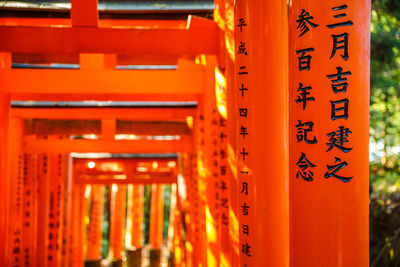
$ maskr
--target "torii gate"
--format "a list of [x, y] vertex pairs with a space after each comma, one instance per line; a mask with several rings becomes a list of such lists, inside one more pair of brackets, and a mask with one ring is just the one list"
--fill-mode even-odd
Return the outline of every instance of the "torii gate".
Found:
[[[369, 78], [369, 24], [370, 2], [365, 0], [321, 1], [273, 1], [215, 0], [214, 21], [190, 16], [187, 21], [98, 20], [97, 0], [71, 0], [71, 19], [40, 19], [0, 18], [0, 116], [2, 126], [0, 132], [0, 234], [6, 242], [0, 242], [0, 263], [5, 266], [20, 265], [60, 266], [69, 262], [77, 266], [83, 266], [82, 255], [70, 254], [67, 260], [58, 252], [45, 252], [49, 244], [57, 247], [57, 242], [49, 241], [46, 236], [53, 229], [37, 226], [41, 218], [57, 216], [39, 208], [57, 194], [60, 180], [43, 178], [49, 170], [54, 178], [63, 175], [58, 168], [69, 166], [67, 162], [60, 163], [59, 153], [80, 152], [139, 153], [180, 153], [179, 167], [183, 175], [179, 178], [186, 194], [178, 188], [174, 229], [175, 263], [181, 266], [368, 266], [368, 128]], [[117, 108], [17, 108], [10, 105], [12, 100], [29, 101], [197, 101], [197, 107]], [[102, 136], [101, 140], [42, 139], [44, 135], [61, 135], [68, 132], [69, 128], [53, 122], [51, 131], [46, 133], [41, 120], [98, 120], [101, 124], [88, 124], [86, 129]], [[142, 135], [154, 135], [163, 131], [181, 136], [176, 140], [115, 140], [122, 119], [142, 122]], [[58, 62], [79, 63], [80, 69], [12, 69], [11, 62], [25, 62], [47, 64]], [[132, 65], [147, 64], [177, 64], [177, 70], [120, 70], [115, 67], [122, 64]], [[150, 128], [148, 121], [176, 121], [180, 123]], [[35, 184], [46, 184], [44, 192], [31, 197]], [[77, 234], [82, 232], [82, 220], [73, 221], [73, 229]], [[33, 120], [40, 126], [34, 130], [24, 125], [24, 120]], [[70, 245], [82, 248], [82, 240], [77, 236]], [[85, 193], [81, 191], [72, 192], [78, 200]], [[34, 218], [27, 215], [34, 207], [37, 211]], [[26, 155], [38, 155], [33, 164]], [[188, 128], [182, 129], [183, 121], [187, 121]], [[83, 126], [72, 125], [75, 131]], [[186, 226], [185, 236], [180, 232]], [[29, 208], [27, 202], [36, 204]]]

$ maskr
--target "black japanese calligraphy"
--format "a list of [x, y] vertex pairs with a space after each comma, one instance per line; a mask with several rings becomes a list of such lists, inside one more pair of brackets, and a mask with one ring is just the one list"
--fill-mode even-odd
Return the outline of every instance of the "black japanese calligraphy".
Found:
[[342, 176], [336, 173], [338, 172], [347, 166], [349, 164], [345, 161], [342, 161], [340, 158], [336, 157], [335, 158], [335, 165], [327, 165], [328, 170], [329, 171], [325, 173], [325, 178], [328, 178], [333, 177], [340, 180], [340, 181], [345, 182], [345, 183], [350, 181], [353, 177], [348, 177]]
[[297, 29], [300, 29], [301, 32], [299, 36], [300, 37], [302, 36], [310, 30], [309, 27], [310, 26], [313, 28], [315, 28], [319, 26], [319, 25], [312, 22], [311, 20], [312, 20], [315, 18], [311, 16], [310, 15], [307, 11], [306, 12], [303, 8], [300, 15], [298, 15], [299, 20], [298, 18], [296, 21], [298, 24]]
[[305, 181], [313, 181], [313, 177], [314, 173], [310, 170], [307, 169], [309, 168], [313, 168], [317, 166], [315, 165], [309, 161], [304, 153], [302, 152], [300, 157], [296, 164], [299, 168], [300, 169], [296, 174], [296, 178], [299, 178], [300, 175]]
[[346, 98], [341, 100], [335, 101], [330, 101], [331, 103], [331, 118], [332, 120], [343, 119], [347, 120], [348, 116], [348, 108], [349, 100]]
[[310, 121], [308, 122], [304, 122], [304, 123], [299, 120], [298, 119], [298, 124], [296, 125], [297, 131], [296, 135], [297, 141], [298, 142], [304, 141], [305, 142], [308, 144], [316, 144], [317, 142], [317, 140], [315, 136], [311, 139], [308, 138], [308, 133], [312, 132], [314, 123]]
[[343, 69], [340, 67], [336, 67], [338, 73], [334, 74], [327, 75], [328, 78], [331, 79], [332, 84], [331, 85], [332, 89], [335, 94], [342, 92], [346, 92], [348, 84], [347, 82], [347, 78], [343, 77], [351, 75], [351, 72], [349, 71], [343, 72]]
[[311, 67], [311, 59], [312, 59], [311, 55], [306, 55], [307, 52], [311, 52], [314, 51], [314, 48], [306, 48], [308, 49], [304, 49], [298, 50], [297, 49], [296, 54], [300, 54], [300, 56], [298, 56], [298, 59], [299, 71], [305, 70], [309, 71]]
[[310, 101], [315, 101], [315, 98], [311, 96], [309, 96], [310, 94], [309, 90], [313, 89], [312, 88], [311, 86], [303, 87], [303, 84], [301, 83], [299, 83], [299, 86], [297, 92], [300, 92], [300, 95], [297, 96], [296, 103], [302, 103], [303, 109], [304, 110], [305, 110], [307, 102]]
[[342, 151], [346, 153], [350, 152], [353, 148], [344, 147], [344, 144], [348, 142], [348, 138], [347, 140], [349, 134], [352, 133], [349, 129], [344, 127], [345, 126], [339, 126], [339, 129], [326, 135], [331, 138], [329, 138], [330, 143], [325, 143], [328, 145], [328, 149], [325, 151], [329, 151], [335, 147]]

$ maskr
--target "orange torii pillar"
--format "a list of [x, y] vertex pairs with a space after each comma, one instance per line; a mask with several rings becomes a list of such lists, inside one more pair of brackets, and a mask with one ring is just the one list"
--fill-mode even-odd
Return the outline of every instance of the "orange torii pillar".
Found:
[[128, 247], [127, 254], [127, 262], [129, 266], [141, 267], [142, 250], [143, 236], [143, 221], [144, 209], [143, 205], [144, 197], [144, 185], [134, 184], [136, 185], [128, 185], [128, 200], [127, 229], [129, 237], [129, 242], [127, 242]]
[[220, 247], [219, 232], [220, 228], [219, 213], [220, 208], [219, 185], [220, 179], [218, 172], [219, 165], [218, 158], [218, 113], [216, 105], [215, 84], [216, 58], [211, 56], [208, 56], [203, 59], [206, 70], [205, 86], [204, 105], [204, 119], [205, 125], [204, 129], [205, 141], [205, 171], [207, 188], [206, 192], [207, 196], [206, 215], [207, 245], [207, 266], [219, 266], [220, 254]]
[[194, 257], [195, 259], [194, 249], [196, 237], [195, 236], [195, 228], [196, 226], [194, 221], [195, 213], [195, 205], [194, 207], [195, 199], [194, 184], [193, 182], [191, 168], [191, 161], [189, 153], [182, 153], [179, 158], [178, 163], [179, 173], [182, 173], [182, 177], [177, 178], [182, 181], [182, 184], [186, 191], [185, 198], [183, 202], [184, 206], [183, 208], [185, 217], [185, 222], [186, 236], [185, 240], [186, 264], [188, 266], [194, 266]]
[[159, 184], [152, 184], [151, 200], [150, 221], [150, 244], [151, 248], [150, 253], [150, 266], [159, 266], [160, 262], [162, 241], [163, 239], [163, 219], [164, 197], [164, 190], [163, 185]]
[[[235, 36], [234, 0], [225, 0], [225, 18], [224, 41], [225, 44], [223, 53], [226, 53], [225, 60], [225, 68], [226, 94], [225, 98], [226, 104], [226, 112], [227, 122], [226, 120], [227, 142], [226, 146], [227, 154], [227, 174], [229, 197], [229, 209], [228, 213], [229, 221], [229, 236], [228, 240], [229, 244], [229, 257], [226, 261], [228, 266], [235, 266], [239, 261], [239, 242], [238, 215], [239, 211], [238, 194], [237, 167], [237, 159], [236, 155], [237, 143], [237, 106], [236, 104], [237, 90], [235, 82]], [[223, 260], [221, 263], [224, 264]]]
[[117, 267], [122, 260], [122, 254], [124, 250], [124, 238], [123, 233], [124, 233], [126, 213], [125, 214], [126, 204], [126, 186], [113, 184], [111, 188], [111, 192], [110, 229], [110, 241], [109, 256], [114, 262]]
[[104, 185], [91, 185], [89, 213], [89, 223], [87, 239], [86, 257], [86, 261], [93, 262], [99, 262], [101, 259], [101, 252], [102, 230], [103, 219], [104, 207]]
[[[199, 104], [198, 111], [194, 121], [193, 140], [193, 151], [195, 152], [193, 155], [192, 174], [195, 184], [196, 200], [197, 198], [196, 207], [195, 228], [196, 248], [194, 252], [194, 265], [197, 266], [201, 265], [206, 267], [207, 263], [207, 248], [206, 213], [207, 185], [206, 176], [205, 153], [205, 138], [204, 131], [205, 133], [204, 110], [201, 102]], [[179, 205], [179, 201], [177, 204], [177, 210], [180, 210]], [[178, 186], [178, 200], [180, 194]]]
[[23, 121], [20, 119], [12, 119], [10, 122], [10, 148], [8, 157], [10, 161], [9, 193], [9, 200], [10, 206], [8, 209], [8, 224], [7, 245], [6, 266], [20, 266], [24, 265], [24, 256], [26, 256], [23, 250], [23, 204], [23, 163], [22, 145], [23, 129]]
[[63, 154], [55, 154], [53, 153], [48, 155], [50, 160], [49, 163], [50, 176], [49, 177], [50, 189], [48, 199], [49, 203], [48, 224], [48, 243], [47, 248], [48, 252], [47, 259], [47, 263], [49, 267], [58, 267], [61, 263], [61, 255], [62, 237], [61, 237], [63, 225], [62, 226], [63, 208], [63, 202], [62, 193], [64, 189], [63, 184], [64, 180], [63, 163]]
[[239, 232], [240, 266], [265, 266], [284, 267], [289, 266], [289, 151], [288, 144], [289, 140], [288, 75], [288, 29], [287, 0], [269, 1], [258, 1], [236, 0], [235, 33], [236, 63], [235, 68], [237, 100], [237, 113], [238, 123], [236, 129], [238, 141], [237, 154], [238, 158]]
[[364, 0], [324, 1], [301, 1], [294, 1], [291, 7], [289, 20], [290, 28], [290, 108], [291, 156], [290, 160], [291, 210], [291, 256], [292, 266], [368, 266], [369, 230], [368, 224], [369, 192], [368, 156], [369, 80], [370, 26], [370, 1]]
[[175, 215], [177, 200], [177, 185], [178, 184], [175, 183], [171, 184], [171, 185], [170, 208], [168, 234], [168, 241], [167, 245], [169, 253], [168, 264], [171, 266], [175, 266], [175, 257], [174, 250], [175, 252], [174, 239], [176, 234], [175, 229]]
[[[9, 95], [5, 94], [0, 94], [0, 120], [1, 124], [0, 131], [0, 140], [2, 140], [2, 144], [0, 147], [0, 236], [4, 237], [8, 236], [8, 211], [9, 203], [8, 198], [9, 192], [8, 188], [9, 179], [8, 154], [9, 144], [8, 146], [9, 116], [10, 100]], [[11, 68], [11, 53], [0, 52], [0, 71]], [[6, 265], [7, 254], [6, 253], [6, 246], [7, 242], [0, 242], [0, 265]]]

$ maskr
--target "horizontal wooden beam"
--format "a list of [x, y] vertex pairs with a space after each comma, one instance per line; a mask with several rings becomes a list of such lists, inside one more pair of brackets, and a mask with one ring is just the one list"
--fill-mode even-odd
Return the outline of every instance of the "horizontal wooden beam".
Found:
[[95, 70], [35, 69], [22, 69], [0, 70], [0, 93], [25, 94], [87, 94], [92, 96], [103, 94], [143, 94], [150, 95], [159, 94], [163, 95], [190, 94], [201, 94], [203, 91], [203, 68], [200, 66], [192, 69], [174, 70]]
[[[187, 20], [141, 20], [107, 19], [100, 19], [98, 22], [98, 28], [123, 28], [127, 29], [136, 28], [143, 28], [174, 29], [186, 29], [188, 24]], [[58, 18], [28, 18], [6, 17], [2, 17], [0, 20], [0, 26], [17, 26], [50, 27], [71, 27], [72, 25], [70, 19]], [[195, 17], [190, 20], [196, 19]], [[213, 23], [210, 20], [209, 23]]]
[[122, 140], [114, 141], [92, 140], [72, 139], [52, 140], [36, 139], [31, 136], [25, 136], [23, 144], [23, 150], [27, 153], [69, 153], [73, 152], [80, 153], [90, 153], [88, 152], [97, 153], [172, 153], [189, 152], [191, 146], [190, 143], [190, 138], [183, 138], [180, 140]]
[[211, 54], [217, 54], [218, 50], [218, 28], [215, 23], [210, 22], [207, 27], [183, 29], [129, 29], [82, 27], [75, 28], [63, 27], [50, 27], [0, 26], [0, 34], [1, 38], [0, 47], [0, 51], [16, 53], [112, 53], [116, 54], [151, 55], [188, 55]]
[[82, 94], [76, 93], [72, 94], [64, 93], [66, 94], [56, 93], [48, 93], [44, 94], [40, 93], [14, 93], [10, 95], [10, 101], [86, 101], [90, 100], [97, 101], [166, 101], [166, 102], [170, 101], [174, 102], [175, 101], [179, 102], [180, 101], [186, 102], [199, 101], [201, 98], [201, 94], [173, 94], [169, 93], [161, 94], [123, 94], [119, 93], [95, 94], [85, 93], [87, 94]]
[[[30, 135], [34, 134], [39, 135], [60, 135], [64, 136], [73, 135], [94, 134], [103, 136], [100, 120], [74, 119], [75, 120], [67, 119], [34, 119], [30, 120], [27, 120], [25, 124], [25, 134]], [[116, 134], [132, 134], [140, 136], [182, 135], [190, 135], [191, 131], [184, 120], [182, 121], [141, 121], [117, 120]]]
[[99, 178], [81, 178], [77, 180], [78, 185], [79, 184], [108, 184], [106, 185], [115, 184], [172, 184], [177, 182], [177, 178], [175, 177], [172, 177], [168, 178], [159, 178], [139, 179], [135, 178], [119, 179], [107, 178], [103, 179]]
[[21, 108], [12, 108], [10, 113], [12, 117], [28, 119], [104, 119], [111, 119], [115, 118], [120, 119], [148, 121], [160, 121], [181, 120], [185, 120], [187, 116], [195, 116], [196, 112], [196, 108], [173, 107], [157, 108], [147, 108], [143, 107], [127, 108], [25, 108]]

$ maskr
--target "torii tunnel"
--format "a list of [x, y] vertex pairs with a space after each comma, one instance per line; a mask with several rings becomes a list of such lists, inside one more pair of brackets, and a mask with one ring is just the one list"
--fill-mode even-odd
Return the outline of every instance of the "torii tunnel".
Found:
[[[360, 267], [369, 265], [369, 196], [368, 167], [370, 2], [366, 0], [293, 0], [113, 1], [107, 0], [33, 1], [0, 1], [0, 262], [0, 266], [175, 266]], [[112, 5], [128, 5], [119, 10]]]

